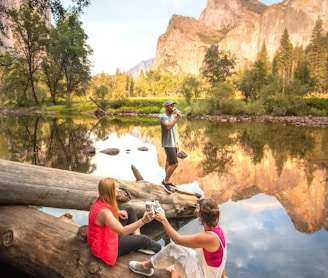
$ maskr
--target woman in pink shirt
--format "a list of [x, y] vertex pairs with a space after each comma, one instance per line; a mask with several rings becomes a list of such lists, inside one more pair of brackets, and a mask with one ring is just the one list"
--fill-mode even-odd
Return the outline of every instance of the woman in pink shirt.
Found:
[[224, 233], [218, 224], [220, 212], [217, 203], [210, 199], [204, 199], [200, 201], [198, 215], [200, 223], [203, 225], [204, 231], [191, 235], [180, 235], [170, 224], [166, 218], [164, 213], [158, 212], [155, 213], [155, 219], [162, 223], [167, 234], [173, 241], [156, 254], [149, 260], [142, 262], [130, 261], [129, 266], [130, 270], [141, 275], [150, 276], [154, 273], [154, 269], [166, 269], [171, 270], [171, 277], [190, 278], [221, 278], [225, 277], [225, 266], [227, 255], [227, 243]]
[[96, 257], [101, 259], [106, 263], [110, 265], [114, 265], [118, 257], [129, 253], [133, 251], [150, 252], [154, 254], [158, 252], [162, 247], [159, 243], [144, 235], [140, 234], [140, 227], [153, 220], [154, 214], [145, 212], [142, 218], [138, 219], [134, 210], [132, 207], [125, 208], [125, 210], [119, 210], [116, 199], [116, 195], [118, 188], [117, 182], [111, 178], [104, 178], [99, 181], [98, 188], [99, 196], [92, 206], [89, 212], [88, 225], [88, 235], [87, 237], [91, 252]]

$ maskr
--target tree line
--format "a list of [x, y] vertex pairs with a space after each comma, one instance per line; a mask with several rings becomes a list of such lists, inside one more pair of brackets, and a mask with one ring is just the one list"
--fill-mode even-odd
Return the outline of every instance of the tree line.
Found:
[[[114, 75], [103, 73], [91, 76], [92, 63], [89, 58], [93, 51], [87, 43], [87, 36], [79, 19], [83, 9], [91, 3], [86, 0], [77, 0], [76, 5], [65, 10], [59, 0], [27, 0], [17, 9], [0, 6], [0, 16], [7, 16], [8, 27], [0, 25], [1, 32], [6, 35], [10, 30], [15, 42], [12, 47], [1, 53], [0, 60], [0, 92], [2, 104], [13, 103], [22, 106], [54, 105], [64, 102], [69, 106], [72, 96], [89, 96], [104, 104], [110, 100], [129, 97], [182, 97], [189, 106], [192, 100], [205, 99], [201, 108], [194, 105], [194, 111], [208, 114], [219, 113], [256, 113], [291, 114], [308, 104], [304, 98], [313, 92], [327, 93], [328, 81], [328, 32], [323, 29], [322, 19], [318, 18], [313, 28], [310, 44], [305, 47], [292, 45], [287, 28], [282, 34], [279, 47], [276, 52], [273, 61], [269, 60], [265, 43], [261, 48], [255, 61], [236, 71], [236, 58], [234, 54], [221, 48], [217, 45], [212, 45], [208, 48], [198, 75], [184, 74], [174, 75], [153, 69], [140, 73], [138, 78], [133, 79], [129, 74], [118, 69]], [[49, 25], [49, 10], [55, 19], [55, 25]], [[311, 113], [322, 113], [314, 109]]]
[[[193, 112], [207, 114], [215, 114], [222, 113], [237, 114], [241, 113], [254, 114], [297, 115], [301, 113], [317, 115], [328, 115], [328, 105], [320, 103], [325, 100], [316, 96], [328, 95], [328, 32], [323, 29], [322, 19], [318, 18], [313, 28], [310, 43], [307, 47], [293, 46], [286, 28], [281, 36], [280, 45], [274, 56], [273, 61], [269, 60], [266, 45], [262, 45], [254, 62], [236, 71], [236, 55], [226, 50], [220, 49], [218, 45], [212, 45], [207, 49], [199, 75], [184, 74], [174, 75], [153, 69], [146, 72], [141, 72], [137, 79], [133, 79], [126, 73], [117, 70], [115, 75], [110, 75], [103, 73], [93, 76], [89, 93], [103, 102], [114, 98], [133, 97], [165, 97], [172, 96], [184, 98], [188, 106], [193, 101]], [[199, 98], [205, 99], [205, 101], [197, 102]]]

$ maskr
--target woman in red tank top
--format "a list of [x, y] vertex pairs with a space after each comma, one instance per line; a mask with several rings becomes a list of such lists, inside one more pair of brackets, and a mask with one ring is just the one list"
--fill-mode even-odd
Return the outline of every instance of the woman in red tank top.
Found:
[[118, 188], [117, 182], [111, 178], [104, 178], [99, 181], [98, 188], [99, 196], [92, 206], [89, 212], [88, 225], [88, 242], [91, 251], [94, 256], [101, 259], [106, 263], [110, 265], [114, 265], [118, 256], [124, 255], [134, 251], [142, 251], [144, 250], [153, 251], [153, 254], [157, 253], [162, 248], [160, 244], [145, 235], [140, 234], [140, 227], [154, 219], [154, 214], [145, 212], [142, 218], [138, 220], [135, 212], [132, 207], [125, 208], [124, 210], [119, 210], [116, 199], [116, 195]]

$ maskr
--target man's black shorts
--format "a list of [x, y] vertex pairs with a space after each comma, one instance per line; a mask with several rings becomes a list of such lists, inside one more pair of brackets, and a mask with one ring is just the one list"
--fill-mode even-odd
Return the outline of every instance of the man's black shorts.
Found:
[[168, 147], [164, 148], [166, 153], [167, 159], [169, 165], [177, 164], [178, 162], [177, 152], [177, 148], [173, 147]]

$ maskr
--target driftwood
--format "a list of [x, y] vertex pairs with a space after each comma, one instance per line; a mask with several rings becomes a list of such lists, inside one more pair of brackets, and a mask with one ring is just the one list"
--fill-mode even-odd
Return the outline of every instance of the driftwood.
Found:
[[[83, 210], [88, 210], [95, 199], [98, 195], [97, 186], [101, 177], [63, 170], [19, 163], [0, 159], [0, 204], [30, 205]], [[120, 186], [118, 197], [119, 207], [122, 209], [127, 206], [133, 206], [140, 218], [143, 214], [145, 209], [144, 202], [149, 201], [158, 200], [165, 211], [168, 219], [173, 218], [178, 218], [193, 217], [195, 209], [200, 198], [199, 194], [187, 191], [177, 190], [172, 194], [167, 194], [160, 185], [145, 181], [137, 170], [132, 165], [133, 171], [137, 177], [137, 181], [129, 181], [117, 180]]]
[[107, 112], [106, 111], [106, 110], [99, 105], [92, 97], [89, 97], [89, 98], [93, 103], [97, 105], [98, 108], [97, 109], [94, 113], [97, 118], [101, 118], [105, 117]]
[[[69, 278], [94, 277], [100, 278], [103, 277], [141, 277], [131, 272], [128, 268], [128, 261], [133, 260], [146, 260], [151, 256], [135, 252], [125, 256], [119, 257], [115, 266], [108, 266], [99, 259], [95, 258], [91, 253], [86, 240], [85, 232], [75, 224], [47, 214], [30, 207], [24, 206], [6, 206], [2, 205], [0, 208], [0, 260], [9, 264], [33, 277], [65, 277]], [[166, 270], [156, 270], [154, 277], [170, 277]]]

